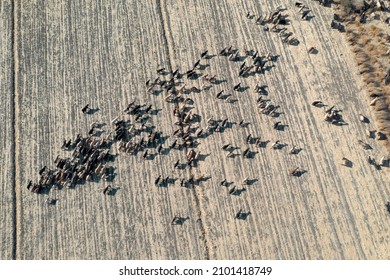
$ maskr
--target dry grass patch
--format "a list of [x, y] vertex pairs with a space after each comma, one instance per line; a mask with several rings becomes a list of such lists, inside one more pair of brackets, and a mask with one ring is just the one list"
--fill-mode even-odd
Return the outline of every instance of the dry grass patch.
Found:
[[376, 96], [382, 96], [372, 108], [374, 112], [375, 120], [377, 124], [378, 130], [386, 134], [387, 140], [383, 141], [386, 148], [390, 151], [390, 86], [384, 84], [384, 78], [390, 63], [387, 52], [389, 48], [386, 44], [387, 40], [384, 30], [374, 24], [361, 24], [356, 16], [351, 13], [355, 8], [355, 2], [351, 0], [340, 0], [340, 12], [343, 18], [348, 22], [346, 25], [346, 37], [351, 46], [351, 50], [355, 53], [355, 58], [359, 68], [359, 72], [362, 76], [364, 82], [366, 86], [369, 98], [369, 104]]

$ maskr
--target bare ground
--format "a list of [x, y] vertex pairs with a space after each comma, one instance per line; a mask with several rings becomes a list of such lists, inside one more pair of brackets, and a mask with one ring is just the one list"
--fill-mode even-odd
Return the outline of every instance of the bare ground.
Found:
[[[365, 137], [365, 128], [375, 129], [361, 77], [345, 37], [340, 33], [330, 29], [332, 10], [309, 2], [314, 17], [309, 21], [301, 20], [297, 10], [287, 1], [276, 1], [271, 5], [266, 1], [198, 1], [190, 6], [183, 1], [129, 1], [124, 3], [87, 1], [68, 4], [55, 1], [15, 1], [15, 30], [13, 35], [2, 30], [0, 34], [9, 47], [1, 45], [1, 57], [15, 64], [15, 84], [8, 69], [1, 72], [1, 90], [8, 93], [1, 105], [1, 122], [8, 131], [14, 129], [16, 134], [0, 132], [2, 161], [9, 170], [1, 169], [1, 230], [2, 242], [0, 257], [22, 259], [388, 259], [390, 255], [389, 215], [384, 205], [389, 199], [389, 168], [376, 169], [367, 163], [368, 155], [378, 160], [387, 154], [379, 142]], [[124, 116], [123, 109], [133, 100], [150, 103], [162, 111], [151, 119], [154, 125], [171, 137], [166, 142], [171, 143], [176, 119], [171, 115], [175, 105], [165, 102], [162, 97], [146, 94], [145, 81], [156, 77], [156, 68], [188, 70], [199, 59], [200, 53], [207, 49], [211, 55], [231, 45], [243, 54], [246, 49], [279, 55], [274, 67], [264, 74], [244, 78], [237, 75], [241, 62], [230, 62], [226, 57], [214, 56], [202, 73], [215, 75], [224, 82], [188, 96], [194, 100], [193, 110], [201, 116], [200, 128], [205, 128], [207, 118], [228, 119], [233, 126], [200, 140], [197, 149], [203, 155], [198, 167], [176, 171], [173, 166], [177, 159], [185, 161], [185, 152], [176, 150], [149, 160], [121, 153], [114, 147], [112, 151], [118, 154], [114, 163], [117, 174], [113, 184], [120, 188], [115, 196], [104, 196], [101, 191], [108, 183], [88, 183], [69, 190], [51, 191], [50, 196], [58, 199], [57, 205], [45, 205], [45, 196], [32, 194], [25, 187], [29, 179], [37, 180], [39, 168], [53, 164], [64, 139], [72, 138], [79, 133], [86, 135], [90, 124], [95, 121], [107, 122], [106, 130], [110, 130], [110, 121], [119, 115]], [[264, 31], [245, 16], [248, 11], [257, 15], [269, 12], [284, 3], [291, 22], [288, 27], [301, 42], [297, 47], [284, 44], [277, 33]], [[276, 118], [260, 114], [255, 106], [258, 95], [254, 90], [257, 83], [268, 85], [268, 98], [280, 106], [281, 115]], [[323, 121], [323, 110], [310, 104], [317, 99], [341, 109], [348, 126], [335, 126]], [[238, 147], [237, 155], [249, 147], [253, 153], [253, 159], [241, 157], [228, 158], [221, 148], [226, 142]], [[180, 188], [179, 179], [206, 175], [207, 180], [192, 188]], [[153, 186], [158, 175], [177, 177], [175, 184], [165, 188]], [[263, 149], [244, 142], [248, 134], [270, 141]], [[214, 97], [221, 89], [231, 93], [236, 103], [227, 103]], [[101, 109], [93, 115], [84, 116], [80, 109], [88, 103]], [[171, 226], [170, 222], [175, 215], [190, 217], [180, 226]], [[290, 170], [296, 166], [308, 172], [299, 177], [289, 176]], [[251, 213], [246, 220], [235, 219], [235, 215], [240, 208]], [[278, 140], [288, 145], [280, 150], [271, 150], [271, 143]], [[288, 125], [282, 132], [271, 128], [276, 120]], [[230, 195], [228, 191], [234, 186], [247, 189], [239, 195]], [[11, 22], [6, 9], [1, 9], [2, 25]], [[370, 144], [373, 150], [365, 150], [356, 142], [360, 139]], [[303, 149], [296, 155], [289, 155], [288, 150], [294, 145]], [[353, 164], [351, 168], [340, 165], [342, 157], [347, 157]], [[231, 90], [239, 82], [249, 88], [241, 92]], [[359, 112], [370, 119], [369, 125], [359, 122]], [[242, 182], [245, 177], [255, 179], [252, 185], [244, 186]], [[243, 119], [251, 124], [246, 128], [241, 128], [236, 124]], [[224, 178], [233, 184], [228, 188], [219, 185]], [[308, 54], [307, 50], [314, 45], [318, 54]], [[200, 79], [186, 84], [202, 87]], [[14, 157], [11, 143], [15, 143]], [[14, 58], [10, 49], [17, 51]]]

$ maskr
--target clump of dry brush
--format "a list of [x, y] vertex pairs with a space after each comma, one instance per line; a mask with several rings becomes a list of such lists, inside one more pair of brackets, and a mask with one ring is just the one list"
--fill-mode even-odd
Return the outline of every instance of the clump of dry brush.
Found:
[[349, 0], [341, 0], [339, 1], [342, 8], [344, 12], [348, 15], [353, 12], [354, 7], [353, 2], [355, 1]]
[[340, 0], [340, 12], [346, 23], [346, 33], [347, 39], [352, 49], [355, 54], [355, 58], [359, 67], [359, 72], [362, 76], [363, 80], [367, 87], [368, 97], [368, 101], [373, 109], [378, 130], [386, 135], [385, 145], [390, 151], [390, 82], [386, 78], [390, 70], [390, 53], [388, 44], [390, 43], [390, 35], [374, 23], [362, 23], [354, 12], [357, 8], [356, 1], [350, 0]]

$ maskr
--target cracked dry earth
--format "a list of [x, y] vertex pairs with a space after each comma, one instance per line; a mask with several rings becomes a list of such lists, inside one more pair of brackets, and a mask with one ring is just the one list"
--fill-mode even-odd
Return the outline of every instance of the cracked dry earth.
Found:
[[[375, 167], [367, 162], [368, 155], [377, 160], [388, 154], [380, 142], [366, 137], [365, 129], [376, 129], [357, 67], [343, 34], [331, 29], [332, 10], [311, 1], [307, 3], [314, 17], [304, 21], [291, 1], [197, 1], [190, 5], [183, 1], [105, 1], [103, 5], [92, 1], [6, 1], [0, 3], [1, 42], [0, 53], [3, 66], [0, 71], [0, 122], [3, 128], [0, 132], [0, 187], [0, 259], [388, 259], [390, 255], [389, 215], [384, 204], [390, 200], [388, 166]], [[202, 60], [195, 72], [209, 77], [215, 75], [221, 83], [209, 83], [200, 77], [196, 79], [182, 77], [187, 88], [199, 88], [182, 94], [199, 120], [191, 125], [208, 132], [208, 119], [220, 120], [221, 127], [194, 140], [199, 144], [193, 149], [200, 154], [197, 163], [182, 169], [173, 168], [176, 162], [186, 163], [189, 147], [155, 155], [153, 160], [145, 160], [140, 153], [133, 155], [121, 151], [117, 141], [109, 151], [116, 155], [114, 163], [116, 175], [113, 182], [87, 182], [70, 189], [51, 189], [48, 196], [57, 200], [54, 206], [45, 203], [47, 196], [31, 193], [26, 187], [28, 180], [39, 181], [38, 171], [45, 165], [53, 169], [56, 156], [69, 157], [71, 153], [61, 149], [64, 139], [73, 139], [78, 133], [86, 138], [92, 122], [106, 123], [104, 136], [114, 129], [111, 120], [117, 117], [134, 121], [124, 110], [131, 101], [150, 104], [159, 111], [147, 122], [169, 137], [163, 144], [165, 148], [176, 139], [174, 133], [178, 128], [182, 132], [189, 129], [172, 114], [185, 103], [166, 102], [167, 93], [151, 94], [144, 83], [155, 79], [159, 68], [184, 72], [192, 68], [204, 50], [214, 57]], [[284, 43], [278, 33], [267, 31], [246, 16], [249, 10], [255, 15], [267, 15], [280, 5], [286, 5], [289, 23], [286, 27], [300, 42], [295, 46]], [[238, 76], [243, 61], [250, 65], [250, 50], [262, 56], [276, 56], [264, 72]], [[324, 110], [311, 105], [317, 99], [340, 110], [346, 125], [337, 126], [324, 121]], [[262, 114], [257, 105], [259, 95], [278, 107], [275, 115]], [[219, 54], [221, 50], [230, 46], [239, 51], [237, 62]], [[159, 175], [176, 179], [167, 186], [155, 186], [155, 180]], [[205, 177], [186, 187], [180, 187], [181, 179]], [[100, 110], [90, 115], [80, 112], [87, 103]], [[109, 184], [118, 188], [115, 195], [104, 195], [102, 190]], [[228, 143], [235, 148], [229, 158], [221, 147]], [[230, 101], [215, 98], [221, 90], [231, 95]], [[247, 143], [248, 135], [261, 138], [261, 143]], [[176, 215], [182, 217], [181, 225], [170, 225]], [[373, 148], [365, 151], [358, 143], [360, 139]], [[256, 85], [267, 85], [266, 92], [256, 92]], [[277, 139], [284, 145], [279, 149], [270, 148]], [[361, 123], [359, 113], [368, 117], [370, 123]], [[289, 174], [297, 166], [301, 172], [296, 177]], [[351, 166], [342, 166], [344, 156], [352, 162]], [[288, 152], [295, 146], [300, 149], [295, 155]], [[318, 52], [310, 55], [307, 50], [314, 46]], [[274, 129], [275, 122], [279, 122], [284, 129]], [[242, 90], [232, 90], [239, 82]], [[248, 147], [251, 151], [244, 158], [243, 153]], [[239, 126], [241, 119], [250, 124]], [[242, 183], [248, 177], [251, 184]], [[219, 185], [226, 178], [227, 184]]]

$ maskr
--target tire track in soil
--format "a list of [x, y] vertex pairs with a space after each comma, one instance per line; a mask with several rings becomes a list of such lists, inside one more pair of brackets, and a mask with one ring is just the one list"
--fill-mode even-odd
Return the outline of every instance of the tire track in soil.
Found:
[[[163, 5], [162, 0], [158, 0], [157, 3], [157, 10], [159, 15], [161, 19], [162, 29], [162, 36], [165, 42], [165, 46], [162, 47], [164, 48], [168, 59], [169, 70], [172, 74], [174, 67], [172, 66], [173, 56], [173, 51], [172, 47], [173, 43], [168, 40], [167, 35], [170, 29], [166, 15], [168, 14], [161, 9]], [[194, 196], [198, 214], [198, 220], [201, 228], [202, 238], [204, 242], [205, 250], [205, 259], [210, 260], [210, 250], [207, 232], [206, 228], [202, 219], [204, 215], [202, 210], [201, 201], [201, 194], [197, 191], [196, 186], [193, 185], [192, 188]], [[190, 164], [189, 169], [190, 175], [194, 177], [193, 167]], [[182, 135], [184, 131], [184, 125], [180, 124], [180, 128]], [[188, 147], [184, 146], [185, 157], [188, 152]], [[175, 102], [175, 108], [179, 110], [179, 104]]]
[[12, 216], [12, 251], [11, 255], [13, 260], [16, 260], [18, 255], [18, 238], [19, 234], [18, 230], [20, 221], [19, 217], [20, 209], [20, 200], [19, 193], [17, 190], [17, 179], [16, 179], [18, 167], [16, 159], [18, 150], [15, 143], [19, 143], [18, 138], [17, 130], [16, 130], [18, 119], [17, 121], [18, 110], [17, 106], [18, 102], [17, 83], [17, 67], [18, 63], [17, 58], [17, 17], [16, 0], [11, 2], [11, 16], [12, 28], [10, 42], [11, 40], [11, 48], [13, 56], [12, 60], [11, 69], [11, 93], [12, 95], [10, 99], [11, 101], [10, 111], [11, 125], [11, 144], [10, 148], [11, 156], [11, 173], [12, 195], [12, 201], [13, 207]]

